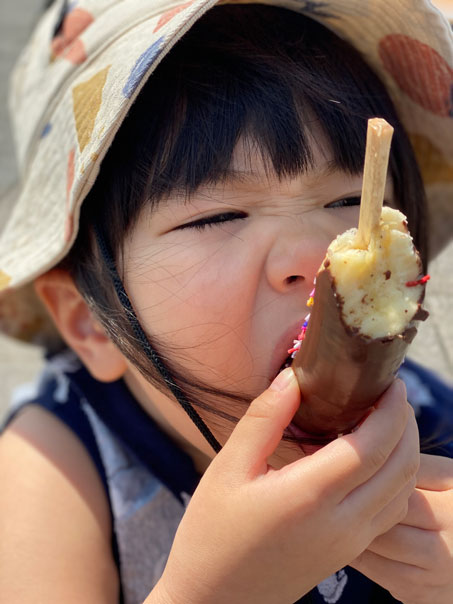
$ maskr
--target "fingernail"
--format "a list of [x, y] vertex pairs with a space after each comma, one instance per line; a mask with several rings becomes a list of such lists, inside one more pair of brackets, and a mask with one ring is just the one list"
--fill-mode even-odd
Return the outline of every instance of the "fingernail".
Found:
[[275, 391], [283, 391], [294, 381], [295, 377], [294, 373], [291, 367], [288, 367], [278, 374], [271, 384], [269, 389]]

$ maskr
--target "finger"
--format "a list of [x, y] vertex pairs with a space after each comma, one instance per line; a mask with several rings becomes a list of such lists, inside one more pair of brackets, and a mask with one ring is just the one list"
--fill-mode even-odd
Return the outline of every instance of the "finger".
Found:
[[415, 489], [409, 499], [408, 511], [406, 516], [401, 522], [401, 524], [427, 530], [435, 531], [442, 530], [451, 519], [453, 500], [453, 496], [449, 497], [446, 502], [446, 492], [425, 491], [420, 489]]
[[250, 475], [256, 475], [267, 470], [267, 458], [273, 453], [280, 442], [285, 428], [287, 427], [295, 413], [300, 402], [300, 392], [296, 378], [292, 369], [288, 368], [279, 374], [270, 387], [251, 403], [246, 413], [238, 423], [220, 454], [217, 456], [224, 458], [228, 456], [229, 462], [234, 464], [236, 473], [242, 471]]
[[342, 504], [347, 506], [352, 513], [362, 513], [369, 514], [372, 519], [394, 499], [406, 484], [410, 484], [410, 490], [407, 494], [408, 499], [415, 486], [415, 478], [419, 463], [419, 442], [418, 431], [414, 415], [411, 411], [403, 436], [385, 463], [370, 480], [358, 487], [345, 498]]
[[[404, 383], [397, 379], [381, 398], [377, 404], [376, 408], [355, 432], [335, 440], [310, 456], [310, 467], [317, 476], [317, 484], [320, 491], [327, 497], [331, 497], [335, 503], [339, 503], [354, 489], [364, 483], [379, 470], [383, 467], [400, 440], [407, 424], [409, 411]], [[305, 473], [306, 469], [303, 464], [296, 462], [294, 471]]]
[[374, 553], [367, 550], [356, 559], [349, 564], [354, 568], [389, 591], [397, 599], [403, 601], [410, 601], [410, 593], [416, 585], [423, 584], [424, 578], [428, 573], [425, 569], [391, 560]]
[[444, 542], [437, 532], [402, 525], [398, 524], [382, 535], [375, 538], [372, 543], [368, 546], [367, 550], [388, 559], [412, 565], [426, 569], [432, 569], [437, 560], [441, 559], [449, 553]]
[[[396, 525], [402, 522], [407, 515], [408, 505], [408, 501], [415, 485], [413, 481], [403, 486], [401, 490], [390, 503], [389, 503], [370, 521], [367, 524], [369, 539], [366, 545], [379, 535], [386, 533]], [[354, 510], [351, 514], [357, 514]]]
[[440, 456], [436, 456], [422, 453], [420, 466], [417, 478], [417, 487], [425, 490], [442, 491], [453, 489], [453, 459]]

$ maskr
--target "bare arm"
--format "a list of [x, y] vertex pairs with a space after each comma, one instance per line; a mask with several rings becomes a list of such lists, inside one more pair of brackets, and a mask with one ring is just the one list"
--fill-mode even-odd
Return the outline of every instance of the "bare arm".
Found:
[[0, 440], [0, 481], [1, 487], [0, 508], [0, 601], [15, 604], [27, 602], [103, 604], [118, 602], [118, 574], [111, 552], [111, 525], [108, 504], [102, 484], [92, 461], [81, 443], [65, 425], [46, 411], [38, 407], [29, 407], [13, 421]]

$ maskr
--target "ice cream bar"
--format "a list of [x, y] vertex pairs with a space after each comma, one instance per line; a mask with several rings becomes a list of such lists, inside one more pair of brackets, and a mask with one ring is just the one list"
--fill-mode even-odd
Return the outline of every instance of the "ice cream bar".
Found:
[[[405, 216], [397, 210], [382, 206], [389, 149], [392, 129], [386, 133], [387, 150], [382, 151], [382, 141], [378, 140], [386, 126], [382, 119], [369, 125], [359, 228], [346, 231], [332, 242], [317, 275], [314, 301], [304, 338], [292, 364], [301, 389], [302, 402], [292, 422], [321, 444], [355, 427], [393, 381], [409, 346], [415, 336], [417, 322], [426, 318], [428, 314], [422, 307], [427, 277], [423, 277], [422, 263], [408, 230]], [[375, 130], [370, 134], [374, 141], [369, 144], [370, 128]]]

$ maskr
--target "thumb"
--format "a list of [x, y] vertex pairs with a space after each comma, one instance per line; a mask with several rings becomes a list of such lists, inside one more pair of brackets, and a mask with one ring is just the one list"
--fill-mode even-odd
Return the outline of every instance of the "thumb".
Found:
[[247, 411], [238, 423], [224, 447], [221, 453], [228, 456], [235, 465], [236, 472], [242, 470], [249, 475], [257, 475], [267, 470], [267, 458], [274, 452], [282, 437], [284, 429], [288, 426], [300, 403], [300, 391], [293, 369], [287, 368], [278, 375], [267, 389], [251, 403]]

